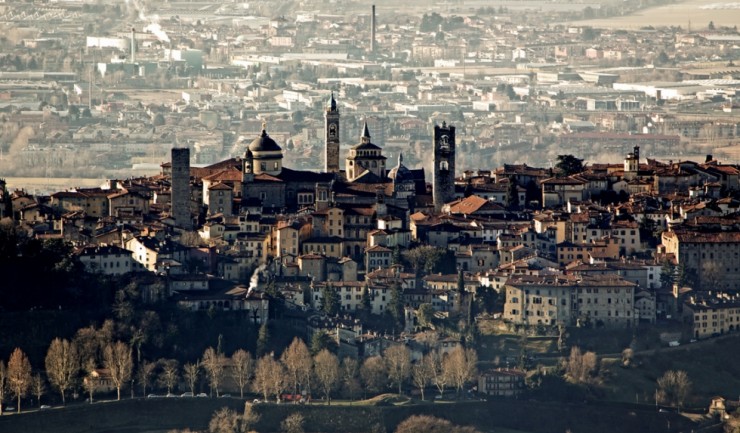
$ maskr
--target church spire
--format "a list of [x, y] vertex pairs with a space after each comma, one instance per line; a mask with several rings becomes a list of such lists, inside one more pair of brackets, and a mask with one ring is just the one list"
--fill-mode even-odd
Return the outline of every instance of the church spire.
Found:
[[366, 143], [370, 143], [370, 139], [371, 137], [369, 131], [368, 125], [366, 120], [365, 120], [363, 129], [363, 133], [361, 139], [361, 141], [364, 145]]
[[337, 103], [334, 97], [334, 94], [332, 90], [331, 94], [330, 99], [327, 105], [327, 111], [330, 112], [337, 112]]

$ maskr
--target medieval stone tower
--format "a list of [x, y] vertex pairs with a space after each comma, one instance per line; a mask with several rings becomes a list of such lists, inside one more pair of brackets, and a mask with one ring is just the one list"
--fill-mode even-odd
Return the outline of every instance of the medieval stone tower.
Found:
[[193, 227], [190, 206], [190, 155], [189, 148], [173, 148], [171, 152], [172, 175], [171, 176], [171, 214], [175, 221], [175, 225], [186, 230], [192, 230]]
[[325, 110], [325, 172], [330, 173], [339, 173], [339, 168], [340, 137], [339, 132], [339, 120], [340, 116], [333, 93]]
[[433, 175], [433, 202], [436, 211], [440, 211], [444, 204], [453, 200], [455, 192], [455, 126], [447, 126], [444, 121], [441, 127], [437, 125], [434, 126]]

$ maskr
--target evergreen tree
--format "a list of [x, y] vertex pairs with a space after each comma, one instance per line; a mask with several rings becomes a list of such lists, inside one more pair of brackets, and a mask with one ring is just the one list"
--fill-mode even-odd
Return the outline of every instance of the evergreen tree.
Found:
[[667, 288], [671, 288], [675, 281], [676, 277], [676, 268], [671, 262], [667, 260], [663, 262], [660, 277], [661, 285], [664, 289]]
[[325, 349], [332, 349], [332, 341], [329, 335], [324, 331], [322, 330], [314, 332], [311, 338], [311, 345], [310, 350], [312, 355], [316, 355]]
[[262, 324], [259, 330], [257, 342], [256, 352], [258, 357], [262, 357], [267, 353], [270, 341], [269, 329], [266, 322]]
[[8, 191], [4, 191], [3, 196], [3, 211], [0, 215], [0, 219], [7, 217], [13, 219], [13, 209], [11, 195]]
[[306, 285], [306, 287], [305, 285], [302, 290], [302, 294], [303, 304], [307, 306], [311, 304], [311, 291], [310, 287]]
[[465, 283], [464, 272], [461, 267], [458, 271], [457, 287], [457, 291], [461, 294], [465, 293]]
[[583, 159], [581, 159], [569, 154], [564, 155], [558, 155], [556, 167], [560, 170], [560, 175], [564, 177], [579, 173], [584, 170]]
[[508, 198], [508, 205], [510, 209], [514, 210], [518, 210], [520, 206], [518, 190], [517, 183], [512, 180], [509, 181]]
[[393, 265], [398, 265], [402, 264], [402, 257], [401, 250], [399, 245], [396, 245], [393, 249], [391, 261], [392, 266]]
[[369, 316], [372, 312], [371, 300], [369, 287], [366, 284], [363, 288], [361, 298], [360, 309], [362, 313], [365, 317]]
[[397, 326], [402, 326], [404, 322], [404, 307], [403, 296], [401, 288], [398, 283], [392, 283], [390, 290], [390, 298], [388, 303], [387, 310], [388, 314], [392, 317]]
[[321, 290], [322, 292], [322, 309], [327, 315], [331, 316], [335, 316], [339, 312], [341, 304], [340, 297], [335, 287], [331, 286], [331, 285], [328, 281]]

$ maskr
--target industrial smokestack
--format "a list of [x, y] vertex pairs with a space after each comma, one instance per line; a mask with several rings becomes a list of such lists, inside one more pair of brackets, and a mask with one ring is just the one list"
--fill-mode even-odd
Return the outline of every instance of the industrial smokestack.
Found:
[[372, 12], [371, 13], [371, 32], [370, 51], [374, 53], [376, 48], [376, 14], [375, 5], [372, 5], [371, 8]]
[[135, 57], [136, 53], [135, 27], [134, 29], [132, 26], [131, 33], [131, 63], [135, 63], [136, 61]]

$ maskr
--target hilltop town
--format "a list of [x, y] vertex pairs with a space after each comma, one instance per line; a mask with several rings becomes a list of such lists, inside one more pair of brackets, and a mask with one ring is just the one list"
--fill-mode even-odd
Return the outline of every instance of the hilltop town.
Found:
[[[413, 2], [393, 14], [390, 4], [317, 4], [172, 2], [156, 6], [133, 1], [115, 5], [67, 2], [0, 4], [0, 20], [7, 30], [0, 42], [0, 282], [0, 359], [30, 370], [24, 386], [0, 383], [0, 405], [20, 407], [31, 396], [77, 401], [121, 394], [164, 396], [254, 392], [259, 401], [351, 400], [391, 392], [421, 400], [522, 399], [621, 402], [642, 409], [695, 412], [691, 428], [736, 423], [736, 379], [724, 380], [696, 366], [705, 362], [734, 374], [734, 333], [740, 325], [740, 167], [737, 156], [737, 29], [708, 23], [627, 31], [579, 26], [578, 20], [618, 16], [649, 5], [632, 2], [531, 6], [442, 4], [424, 12]], [[63, 387], [48, 358], [65, 344], [74, 348], [76, 367]], [[290, 359], [309, 359], [305, 379]], [[52, 190], [47, 181], [68, 178], [68, 186]], [[266, 377], [294, 376], [272, 385]], [[115, 369], [116, 352], [128, 367]], [[18, 183], [24, 177], [36, 178], [32, 186]]]

